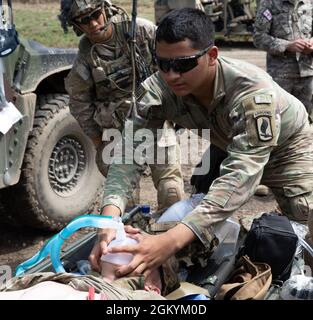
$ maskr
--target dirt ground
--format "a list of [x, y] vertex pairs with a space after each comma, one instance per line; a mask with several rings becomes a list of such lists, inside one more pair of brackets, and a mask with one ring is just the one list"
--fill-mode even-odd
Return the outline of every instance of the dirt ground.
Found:
[[[0, 220], [0, 266], [9, 265], [14, 270], [17, 265], [33, 256], [42, 246], [46, 240], [50, 238], [53, 234], [45, 233], [23, 228], [19, 229], [15, 229], [2, 224]], [[265, 70], [265, 53], [254, 49], [251, 44], [249, 45], [238, 45], [235, 47], [227, 46], [226, 48], [224, 45], [220, 51], [222, 55], [230, 57], [239, 58], [256, 64]], [[244, 215], [252, 215], [273, 210], [276, 206], [276, 202], [272, 194], [265, 197], [253, 197], [236, 213], [236, 217], [240, 217]], [[142, 178], [141, 185], [141, 194], [142, 204], [150, 204], [154, 209], [156, 205], [156, 193], [153, 192], [154, 188], [150, 177]], [[184, 176], [186, 196], [188, 196], [190, 189], [189, 181], [191, 174], [193, 168], [186, 166], [184, 168]], [[69, 242], [77, 239], [88, 231], [78, 231], [75, 235]]]

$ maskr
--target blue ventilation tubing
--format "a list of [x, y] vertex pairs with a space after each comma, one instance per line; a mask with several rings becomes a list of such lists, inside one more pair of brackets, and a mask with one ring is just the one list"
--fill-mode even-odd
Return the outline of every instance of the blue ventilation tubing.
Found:
[[66, 272], [61, 262], [60, 257], [60, 251], [61, 247], [66, 240], [74, 233], [78, 230], [82, 228], [88, 227], [103, 228], [112, 228], [116, 229], [116, 240], [122, 240], [126, 238], [126, 234], [124, 230], [124, 225], [120, 217], [116, 218], [112, 218], [111, 216], [87, 215], [83, 215], [85, 216], [80, 216], [71, 221], [68, 225], [57, 234], [50, 239], [48, 241], [38, 253], [28, 260], [17, 266], [15, 276], [20, 276], [24, 274], [27, 270], [39, 263], [45, 258], [49, 255], [54, 269], [57, 272]]

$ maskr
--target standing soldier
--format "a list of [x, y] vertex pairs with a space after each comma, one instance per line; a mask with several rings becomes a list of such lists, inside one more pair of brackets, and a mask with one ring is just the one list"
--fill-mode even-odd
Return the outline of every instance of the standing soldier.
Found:
[[[130, 28], [130, 21], [127, 14], [123, 9], [113, 5], [109, 1], [99, 0], [62, 0], [60, 19], [63, 28], [67, 33], [67, 27], [71, 25], [78, 36], [83, 35], [80, 41], [78, 55], [72, 69], [65, 82], [66, 88], [70, 96], [70, 111], [83, 129], [86, 135], [90, 137], [97, 149], [97, 165], [105, 177], [110, 166], [102, 160], [103, 149], [107, 142], [102, 142], [102, 138], [107, 129], [115, 128], [122, 131], [130, 105], [126, 102], [131, 98], [132, 78], [132, 70], [129, 40]], [[158, 192], [158, 208], [162, 209], [181, 199], [183, 194], [183, 183], [180, 165], [176, 163], [171, 165], [150, 165], [154, 184]], [[152, 58], [152, 50], [156, 27], [150, 21], [143, 19], [137, 19], [136, 42], [136, 59], [138, 74], [138, 84], [153, 72]], [[165, 147], [168, 152], [176, 152], [174, 148]]]
[[174, 0], [155, 0], [154, 2], [155, 16], [155, 21], [158, 25], [163, 16], [169, 12], [174, 9], [179, 9], [187, 7], [200, 9], [204, 11], [201, 0], [178, 0], [180, 1]]
[[254, 42], [256, 47], [267, 51], [267, 71], [279, 85], [299, 99], [305, 106], [312, 119], [313, 116], [313, 107], [312, 103], [313, 85], [313, 58], [312, 54], [313, 50], [313, 21], [312, 23], [313, 13], [312, 0], [259, 0], [255, 24]]

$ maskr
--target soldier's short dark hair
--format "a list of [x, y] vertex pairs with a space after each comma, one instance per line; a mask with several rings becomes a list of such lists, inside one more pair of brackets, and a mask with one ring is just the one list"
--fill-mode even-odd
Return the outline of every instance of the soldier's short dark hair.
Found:
[[209, 16], [199, 9], [186, 8], [171, 11], [171, 12], [164, 16], [159, 25], [156, 32], [156, 42], [164, 41], [171, 44], [188, 39], [192, 41], [192, 45], [194, 49], [203, 49], [211, 45], [214, 45], [214, 25]]

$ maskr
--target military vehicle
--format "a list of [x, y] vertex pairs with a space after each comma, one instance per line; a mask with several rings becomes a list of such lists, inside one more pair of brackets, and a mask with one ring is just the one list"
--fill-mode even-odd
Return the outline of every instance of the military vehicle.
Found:
[[[0, 123], [6, 121], [5, 114], [9, 110], [8, 106], [10, 101], [18, 109], [22, 116], [20, 120], [14, 124], [8, 132], [4, 134], [0, 132], [0, 212], [3, 219], [18, 226], [23, 225], [49, 230], [57, 230], [61, 228], [76, 216], [96, 211], [97, 200], [101, 191], [104, 178], [99, 172], [95, 163], [95, 150], [91, 141], [86, 137], [76, 121], [69, 112], [68, 104], [69, 100], [64, 87], [64, 79], [70, 70], [77, 51], [73, 49], [63, 49], [47, 48], [32, 40], [19, 40], [12, 20], [11, 0], [7, 6], [2, 6], [2, 0], [0, 4], [3, 19], [0, 25], [0, 77], [2, 81], [1, 89], [3, 93], [0, 106]], [[4, 15], [7, 9], [9, 14]]]
[[179, 9], [185, 7], [197, 8], [203, 10], [210, 16], [213, 21], [215, 26], [216, 36], [217, 39], [240, 41], [247, 41], [252, 40], [253, 24], [255, 17], [257, 4], [257, 0], [182, 0], [178, 1], [174, 0], [156, 0], [154, 4], [155, 10], [155, 22], [158, 24], [163, 16], [170, 11], [174, 9]]

